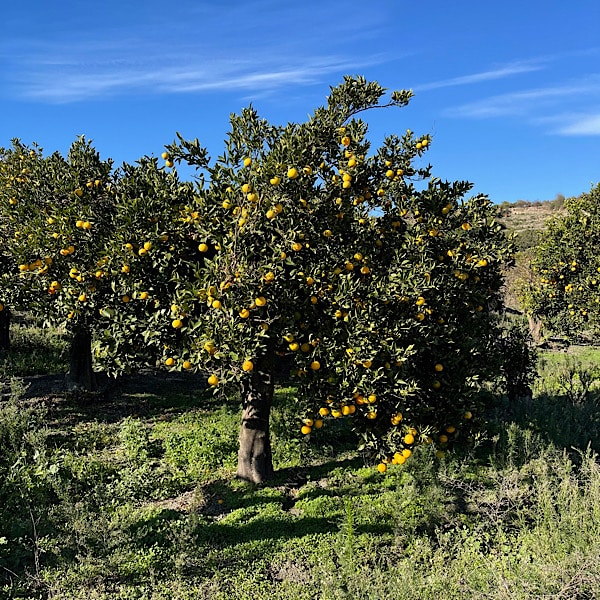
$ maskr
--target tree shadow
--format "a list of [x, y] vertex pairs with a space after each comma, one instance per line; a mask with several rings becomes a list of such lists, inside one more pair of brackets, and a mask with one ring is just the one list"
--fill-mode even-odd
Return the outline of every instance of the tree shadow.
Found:
[[[530, 459], [533, 454], [549, 444], [565, 450], [573, 460], [578, 461], [581, 452], [589, 448], [595, 452], [600, 452], [600, 398], [592, 393], [585, 401], [575, 403], [565, 395], [539, 394], [531, 398], [519, 398], [511, 402], [502, 396], [498, 396], [488, 412], [488, 434], [494, 443], [484, 445], [484, 454], [496, 453], [510, 455], [513, 460], [523, 463]], [[516, 434], [512, 424], [516, 425], [520, 433]]]

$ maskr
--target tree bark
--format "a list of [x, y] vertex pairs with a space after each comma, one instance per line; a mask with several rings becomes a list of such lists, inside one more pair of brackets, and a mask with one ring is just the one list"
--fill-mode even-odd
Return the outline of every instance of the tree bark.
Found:
[[67, 383], [69, 388], [90, 391], [96, 391], [98, 386], [96, 373], [93, 371], [91, 343], [92, 345], [92, 336], [90, 331], [84, 327], [76, 330], [71, 341], [70, 350], [70, 364], [69, 371], [67, 375]]
[[542, 338], [541, 330], [542, 332], [542, 322], [531, 315], [528, 315], [527, 318], [528, 318], [529, 330], [533, 341], [535, 345], [540, 345]]
[[267, 351], [266, 355], [257, 360], [254, 369], [242, 384], [242, 420], [239, 438], [237, 477], [251, 483], [258, 484], [273, 478], [274, 473], [271, 450], [269, 421], [274, 392], [274, 378], [273, 373], [274, 363], [272, 351]]
[[10, 337], [9, 333], [10, 323], [10, 311], [5, 306], [0, 312], [0, 351], [6, 351], [10, 350]]

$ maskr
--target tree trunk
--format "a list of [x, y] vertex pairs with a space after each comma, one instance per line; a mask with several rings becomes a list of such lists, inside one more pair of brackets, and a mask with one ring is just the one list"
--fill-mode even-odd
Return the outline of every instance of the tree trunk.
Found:
[[0, 351], [6, 351], [10, 350], [10, 337], [9, 333], [10, 321], [10, 311], [4, 306], [0, 312]]
[[528, 315], [527, 318], [528, 318], [529, 330], [533, 341], [535, 345], [540, 345], [542, 338], [541, 330], [542, 332], [542, 322], [531, 315]]
[[78, 389], [88, 391], [97, 391], [97, 377], [92, 365], [92, 351], [91, 347], [92, 339], [91, 332], [85, 328], [81, 328], [76, 330], [71, 341], [70, 352], [70, 367], [67, 376], [67, 384], [70, 389]]
[[270, 350], [266, 355], [257, 360], [254, 369], [242, 384], [242, 420], [239, 439], [239, 444], [237, 476], [241, 479], [257, 484], [261, 483], [272, 478], [274, 474], [270, 438], [269, 421], [274, 392], [274, 384], [273, 369], [274, 365], [273, 354]]

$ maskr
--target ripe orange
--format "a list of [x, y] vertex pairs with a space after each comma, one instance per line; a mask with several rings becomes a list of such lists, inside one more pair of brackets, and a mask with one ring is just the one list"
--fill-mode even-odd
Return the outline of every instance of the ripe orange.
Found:
[[253, 362], [250, 360], [245, 360], [242, 365], [242, 367], [243, 371], [248, 372], [253, 370], [254, 366]]
[[296, 179], [299, 175], [299, 172], [297, 168], [293, 167], [289, 169], [287, 173], [288, 178], [292, 179]]
[[316, 360], [312, 362], [310, 366], [312, 370], [316, 371], [320, 369], [321, 367], [321, 365], [318, 360], [317, 362]]
[[301, 432], [305, 435], [307, 435], [311, 433], [312, 429], [311, 427], [307, 425], [303, 425], [301, 428]]
[[384, 462], [378, 464], [377, 468], [380, 473], [385, 473], [387, 470], [387, 466]]
[[179, 319], [176, 319], [172, 321], [172, 327], [176, 329], [178, 329], [182, 327], [183, 326], [183, 322]]
[[219, 381], [218, 377], [214, 374], [211, 374], [208, 378], [207, 382], [208, 382], [209, 385], [214, 386], [218, 385]]
[[200, 243], [198, 247], [198, 250], [203, 253], [208, 251], [208, 245], [205, 243]]
[[173, 365], [175, 361], [174, 359], [175, 358], [169, 357], [165, 360], [165, 365], [167, 366], [171, 366]]
[[413, 435], [414, 434], [409, 433], [405, 435], [403, 440], [405, 444], [410, 445], [414, 444], [415, 439]]

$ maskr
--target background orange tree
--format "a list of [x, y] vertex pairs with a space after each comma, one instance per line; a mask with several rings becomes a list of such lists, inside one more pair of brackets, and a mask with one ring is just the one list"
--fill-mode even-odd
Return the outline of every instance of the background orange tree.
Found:
[[4, 280], [4, 293], [15, 308], [28, 311], [42, 322], [64, 327], [72, 334], [70, 375], [74, 384], [93, 390], [95, 381], [91, 360], [91, 343], [96, 321], [98, 301], [110, 290], [104, 265], [103, 244], [112, 231], [114, 215], [114, 185], [111, 160], [103, 161], [88, 141], [80, 137], [71, 147], [66, 158], [57, 152], [45, 157], [37, 147], [30, 148], [15, 139], [11, 148], [2, 151], [4, 185], [0, 192], [0, 207], [5, 246], [10, 265]]
[[548, 222], [540, 243], [534, 250], [532, 265], [535, 279], [523, 292], [523, 303], [532, 315], [542, 321], [548, 333], [563, 335], [573, 339], [583, 336], [597, 339], [600, 325], [600, 257], [598, 253], [600, 242], [600, 184], [596, 184], [588, 193], [566, 200], [564, 206], [566, 212], [552, 217]]

